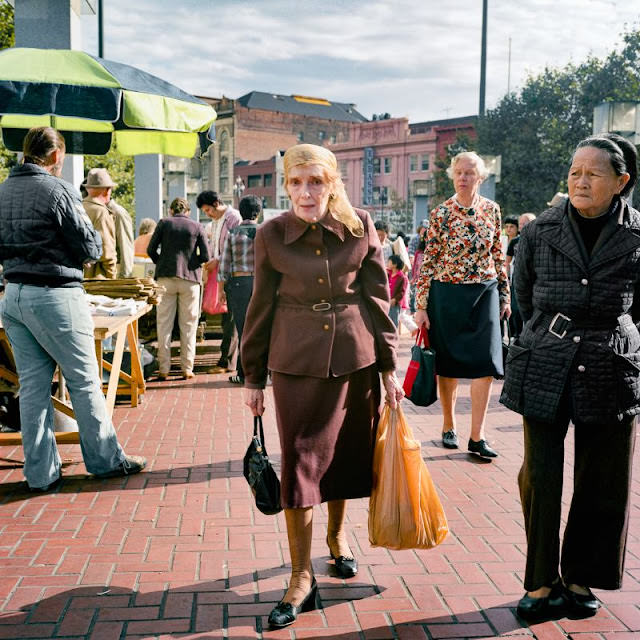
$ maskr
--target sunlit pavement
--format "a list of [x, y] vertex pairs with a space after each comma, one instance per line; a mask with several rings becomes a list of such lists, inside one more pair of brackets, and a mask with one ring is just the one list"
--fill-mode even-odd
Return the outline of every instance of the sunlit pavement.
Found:
[[[434, 550], [394, 552], [368, 545], [366, 499], [350, 502], [348, 514], [349, 540], [361, 566], [357, 577], [346, 582], [333, 576], [325, 541], [326, 509], [317, 507], [312, 557], [323, 609], [301, 615], [295, 626], [275, 632], [266, 630], [266, 616], [282, 595], [288, 576], [288, 552], [283, 515], [265, 516], [256, 511], [242, 473], [242, 458], [252, 430], [251, 416], [242, 404], [242, 390], [228, 382], [227, 375], [198, 375], [194, 380], [151, 383], [139, 408], [120, 407], [114, 412], [118, 433], [128, 452], [148, 456], [148, 471], [125, 479], [95, 480], [86, 476], [78, 446], [63, 446], [64, 482], [53, 494], [35, 495], [25, 491], [19, 461], [23, 458], [20, 447], [3, 447], [0, 465], [0, 639], [59, 638], [114, 640], [125, 638], [277, 638], [404, 639], [493, 637], [590, 640], [626, 640], [640, 637], [640, 472], [637, 455], [624, 588], [616, 592], [596, 592], [605, 605], [591, 620], [550, 622], [530, 627], [514, 615], [517, 601], [522, 595], [525, 543], [516, 479], [522, 456], [521, 419], [497, 404], [500, 383], [495, 383], [488, 417], [488, 438], [501, 456], [489, 464], [469, 456], [463, 449], [451, 452], [440, 445], [439, 403], [425, 410], [403, 403], [447, 511], [451, 533], [442, 545]], [[470, 420], [468, 386], [463, 384], [459, 399], [459, 440], [466, 445]], [[267, 447], [276, 464], [280, 456], [270, 394], [265, 420]], [[402, 374], [408, 360], [410, 340], [404, 335], [401, 352]], [[571, 469], [568, 464], [564, 486], [571, 487]], [[567, 441], [568, 457], [574, 447]]]

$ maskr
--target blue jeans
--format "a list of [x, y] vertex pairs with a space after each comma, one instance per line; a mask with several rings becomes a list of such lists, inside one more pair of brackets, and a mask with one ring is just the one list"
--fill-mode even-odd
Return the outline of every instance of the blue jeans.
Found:
[[61, 461], [55, 441], [53, 425], [54, 410], [51, 400], [51, 386], [56, 362], [60, 367], [67, 384], [78, 425], [82, 455], [88, 472], [94, 474], [106, 473], [116, 468], [125, 459], [125, 454], [117, 439], [112, 422], [108, 415], [99, 377], [93, 333], [93, 323], [82, 287], [57, 288], [41, 287], [8, 283], [0, 310], [4, 327], [12, 346], [20, 383], [20, 411], [22, 439], [25, 459], [24, 474], [30, 487], [45, 487], [57, 479], [60, 474]]

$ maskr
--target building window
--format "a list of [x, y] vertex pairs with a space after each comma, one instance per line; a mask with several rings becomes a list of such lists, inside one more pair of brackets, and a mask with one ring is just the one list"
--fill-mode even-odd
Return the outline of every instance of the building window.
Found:
[[334, 134], [329, 137], [329, 143], [331, 144], [335, 144], [336, 142], [336, 135]]
[[290, 202], [289, 198], [285, 197], [280, 197], [280, 203], [279, 208], [282, 209], [289, 209], [290, 207]]
[[273, 204], [272, 200], [270, 196], [263, 196], [262, 198], [262, 202], [263, 208], [272, 208]]
[[297, 141], [300, 143], [304, 141], [304, 132], [300, 131], [297, 135]]
[[374, 174], [380, 174], [381, 170], [381, 159], [378, 157], [374, 157], [373, 162]]
[[421, 170], [424, 171], [428, 171], [429, 169], [429, 155], [424, 153], [421, 157]]
[[391, 173], [392, 169], [392, 158], [390, 157], [386, 157], [388, 158], [384, 158], [384, 173], [387, 174]]
[[223, 130], [220, 134], [219, 140], [218, 143], [218, 147], [220, 152], [225, 152], [228, 150], [229, 142], [229, 137], [227, 132]]
[[342, 180], [346, 179], [347, 175], [347, 164], [348, 166], [348, 162], [343, 160], [338, 163], [341, 176]]
[[325, 140], [326, 136], [326, 132], [322, 130], [318, 131], [318, 139], [321, 141]]
[[220, 193], [224, 194], [228, 192], [228, 186], [229, 182], [227, 177], [220, 177], [219, 182], [220, 184], [219, 189]]
[[273, 179], [273, 175], [271, 174], [265, 174], [264, 177], [264, 187], [271, 187], [272, 185]]
[[220, 156], [219, 167], [220, 178], [228, 177], [229, 169], [229, 161], [227, 156]]
[[258, 188], [262, 186], [262, 175], [249, 175], [247, 179], [247, 187], [250, 188]]
[[418, 159], [417, 155], [411, 155], [410, 158], [410, 172], [415, 172], [417, 171], [418, 163]]
[[373, 187], [373, 193], [374, 203], [379, 204], [388, 204], [388, 189], [387, 185], [382, 187]]

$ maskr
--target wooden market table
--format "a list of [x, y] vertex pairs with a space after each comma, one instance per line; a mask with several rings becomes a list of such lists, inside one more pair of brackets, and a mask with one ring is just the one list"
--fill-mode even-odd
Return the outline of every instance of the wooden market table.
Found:
[[[141, 305], [134, 314], [123, 316], [108, 316], [94, 315], [94, 339], [100, 380], [106, 395], [107, 415], [112, 417], [117, 395], [129, 396], [131, 407], [137, 406], [141, 395], [145, 392], [145, 384], [138, 346], [138, 320], [152, 308], [150, 304]], [[19, 385], [19, 380], [17, 375], [10, 343], [0, 321], [0, 346], [13, 368], [0, 364], [0, 378], [14, 385]], [[52, 402], [55, 409], [70, 417], [76, 419], [71, 403], [52, 395]], [[79, 444], [79, 433], [75, 432], [55, 432], [56, 442], [67, 444]], [[22, 440], [19, 432], [0, 433], [0, 446], [21, 444]], [[103, 340], [113, 336], [115, 340], [112, 363], [104, 360]], [[121, 368], [125, 344], [128, 344], [131, 357], [131, 374], [124, 372]], [[109, 371], [108, 383], [103, 384], [103, 371]]]

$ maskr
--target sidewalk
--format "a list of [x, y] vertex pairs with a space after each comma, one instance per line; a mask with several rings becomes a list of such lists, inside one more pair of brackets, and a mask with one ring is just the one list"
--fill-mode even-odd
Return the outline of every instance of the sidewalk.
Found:
[[[135, 639], [310, 638], [366, 639], [493, 638], [556, 640], [628, 640], [640, 637], [640, 459], [637, 455], [624, 589], [616, 592], [596, 592], [605, 605], [593, 619], [579, 621], [563, 620], [529, 627], [515, 616], [515, 605], [522, 595], [525, 543], [516, 479], [522, 456], [521, 418], [498, 405], [500, 382], [494, 385], [488, 420], [488, 437], [501, 456], [490, 463], [441, 448], [439, 404], [422, 410], [405, 401], [404, 407], [445, 505], [452, 533], [435, 550], [394, 552], [368, 545], [366, 500], [352, 501], [348, 510], [349, 540], [361, 566], [357, 577], [347, 582], [332, 576], [325, 536], [326, 509], [316, 508], [312, 557], [324, 608], [302, 615], [293, 627], [275, 632], [266, 630], [266, 616], [282, 595], [289, 573], [284, 515], [265, 516], [256, 511], [242, 473], [242, 459], [250, 438], [252, 419], [242, 402], [242, 391], [223, 375], [199, 375], [193, 380], [150, 384], [139, 408], [116, 407], [114, 422], [127, 452], [148, 456], [148, 472], [125, 479], [96, 480], [86, 475], [78, 446], [61, 446], [65, 481], [54, 494], [36, 495], [25, 491], [20, 467], [21, 447], [0, 449], [0, 476], [0, 640], [57, 638], [103, 640]], [[268, 448], [276, 464], [280, 461], [272, 400], [269, 392], [265, 424]], [[459, 405], [461, 443], [466, 443], [470, 416], [469, 385], [461, 385]], [[401, 374], [407, 364], [410, 341], [402, 337]], [[565, 488], [571, 485], [571, 468], [567, 466]]]

